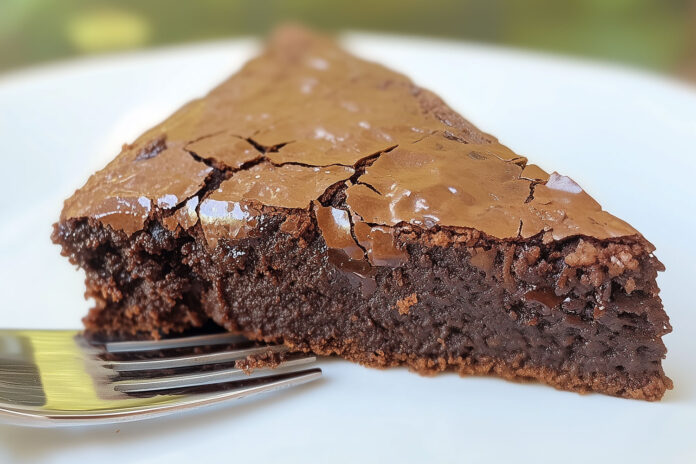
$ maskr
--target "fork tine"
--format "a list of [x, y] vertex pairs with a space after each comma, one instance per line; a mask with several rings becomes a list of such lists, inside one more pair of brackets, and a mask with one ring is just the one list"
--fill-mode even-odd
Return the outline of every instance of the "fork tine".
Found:
[[103, 366], [114, 370], [118, 372], [129, 372], [133, 371], [166, 369], [197, 366], [230, 362], [246, 358], [248, 356], [270, 352], [275, 353], [282, 353], [288, 350], [287, 346], [279, 345], [268, 345], [263, 346], [211, 353], [166, 358], [159, 358], [143, 360], [123, 361], [104, 361]]
[[[116, 381], [112, 383], [114, 390], [124, 393], [131, 393], [175, 389], [229, 382], [235, 380], [251, 378], [243, 369], [233, 368], [221, 370], [204, 372], [199, 372], [191, 374], [173, 375], [154, 378], [147, 378], [128, 380]], [[284, 368], [289, 368], [312, 363], [317, 359], [313, 356], [309, 356], [282, 362], [277, 366], [272, 368], [256, 368], [254, 372], [274, 371], [275, 373]]]
[[[230, 364], [210, 364], [203, 366], [197, 363], [221, 360], [210, 354], [233, 350], [237, 358], [259, 351], [289, 350], [282, 346], [237, 345], [240, 337], [227, 334], [153, 343], [149, 342], [109, 344], [112, 352], [122, 353], [134, 350], [146, 352], [123, 356], [106, 353], [104, 343], [97, 343], [77, 330], [0, 330], [0, 357], [7, 358], [0, 362], [0, 422], [38, 426], [75, 425], [95, 423], [111, 423], [155, 417], [201, 406], [224, 403], [228, 400], [309, 382], [322, 376], [321, 369], [308, 364], [315, 361], [315, 357], [296, 358], [294, 354], [279, 366], [255, 369], [254, 375], [246, 375], [242, 369], [232, 369]], [[137, 362], [163, 360], [170, 364], [152, 370], [148, 364], [147, 370], [136, 370], [137, 365], [129, 365], [120, 372], [115, 366], [105, 367], [109, 362]], [[196, 359], [192, 348], [171, 353], [154, 353], [150, 351], [178, 347], [206, 346], [211, 344], [222, 345], [216, 349], [203, 351], [204, 360]], [[191, 364], [180, 370], [177, 363]], [[119, 361], [109, 361], [103, 358], [117, 358]]]
[[104, 344], [104, 349], [110, 353], [138, 352], [190, 347], [215, 345], [239, 343], [248, 340], [242, 336], [229, 333], [219, 333], [215, 334], [155, 340], [108, 342]]

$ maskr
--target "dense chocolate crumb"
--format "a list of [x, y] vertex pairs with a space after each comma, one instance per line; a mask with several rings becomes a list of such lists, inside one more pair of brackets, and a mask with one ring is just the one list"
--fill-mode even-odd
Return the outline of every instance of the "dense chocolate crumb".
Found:
[[252, 374], [256, 369], [275, 368], [279, 366], [288, 356], [286, 352], [275, 352], [270, 350], [264, 353], [255, 355], [251, 355], [241, 360], [235, 361], [235, 368], [241, 369], [248, 375]]
[[405, 315], [409, 314], [411, 307], [418, 302], [417, 293], [412, 293], [412, 294], [404, 298], [397, 301], [396, 306], [400, 314]]
[[282, 342], [296, 350], [339, 356], [370, 366], [406, 365], [423, 374], [452, 369], [463, 374], [493, 374], [508, 378], [540, 380], [558, 388], [656, 400], [672, 385], [660, 366], [666, 351], [660, 338], [671, 330], [654, 281], [662, 266], [652, 253], [655, 248], [628, 224], [606, 212], [572, 179], [555, 173], [548, 174], [470, 124], [431, 93], [415, 86], [406, 77], [349, 55], [330, 41], [292, 28], [279, 34], [264, 53], [204, 98], [192, 102], [124, 148], [121, 154], [68, 200], [52, 236], [72, 262], [86, 270], [87, 294], [98, 302], [84, 320], [87, 330], [110, 336], [161, 336], [213, 323], [256, 340]]

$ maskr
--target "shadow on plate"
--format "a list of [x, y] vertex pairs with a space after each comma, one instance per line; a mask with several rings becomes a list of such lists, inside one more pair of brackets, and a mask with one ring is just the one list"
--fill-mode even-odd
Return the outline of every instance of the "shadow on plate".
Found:
[[0, 425], [0, 447], [6, 450], [12, 462], [36, 462], [53, 453], [76, 452], [81, 448], [97, 447], [123, 444], [124, 440], [132, 441], [144, 441], [198, 427], [232, 419], [243, 421], [245, 417], [251, 414], [266, 414], [274, 407], [309, 393], [313, 388], [325, 388], [328, 380], [325, 376], [316, 381], [295, 387], [241, 399], [226, 404], [148, 420], [102, 425], [59, 428], [35, 428]]

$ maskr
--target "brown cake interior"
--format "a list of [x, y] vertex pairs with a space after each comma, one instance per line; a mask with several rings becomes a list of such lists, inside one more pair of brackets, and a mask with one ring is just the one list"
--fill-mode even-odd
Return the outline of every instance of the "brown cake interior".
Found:
[[[409, 254], [408, 262], [397, 268], [379, 267], [374, 278], [376, 289], [366, 301], [361, 277], [332, 263], [314, 217], [309, 211], [271, 208], [264, 214], [263, 235], [234, 242], [223, 239], [211, 251], [198, 224], [187, 231], [164, 228], [161, 217], [148, 221], [147, 228], [131, 238], [92, 219], [72, 220], [58, 224], [54, 235], [72, 261], [87, 271], [87, 294], [98, 302], [85, 319], [87, 330], [114, 336], [162, 336], [202, 325], [211, 320], [229, 330], [243, 333], [250, 338], [283, 342], [297, 349], [343, 357], [375, 368], [405, 364], [422, 374], [452, 369], [464, 374], [495, 374], [508, 378], [537, 379], [562, 389], [605, 392], [613, 395], [652, 400], [659, 399], [672, 382], [664, 375], [660, 362], [667, 350], [659, 337], [671, 330], [658, 296], [654, 278], [661, 265], [641, 244], [631, 240], [601, 241], [579, 237], [545, 243], [543, 235], [522, 242], [493, 240], [475, 231], [423, 230], [407, 226], [397, 229], [397, 240]], [[324, 204], [341, 203], [341, 189]]]

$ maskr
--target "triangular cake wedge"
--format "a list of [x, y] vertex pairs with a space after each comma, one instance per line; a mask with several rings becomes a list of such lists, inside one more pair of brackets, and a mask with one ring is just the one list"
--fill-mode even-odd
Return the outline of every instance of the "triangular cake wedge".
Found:
[[294, 349], [333, 355], [374, 367], [405, 365], [422, 374], [450, 370], [465, 374], [493, 374], [509, 379], [534, 379], [562, 389], [657, 401], [673, 385], [660, 366], [666, 350], [661, 338], [671, 329], [657, 292], [656, 275], [663, 267], [653, 254], [654, 247], [632, 226], [608, 213], [569, 177], [543, 171], [458, 115], [438, 97], [397, 73], [350, 55], [332, 41], [293, 27], [276, 33], [264, 53], [203, 98], [191, 102], [132, 143], [67, 200], [52, 237], [70, 260], [86, 271], [87, 294], [97, 302], [84, 321], [87, 331], [109, 337], [161, 337], [213, 323], [256, 340], [281, 341]]

